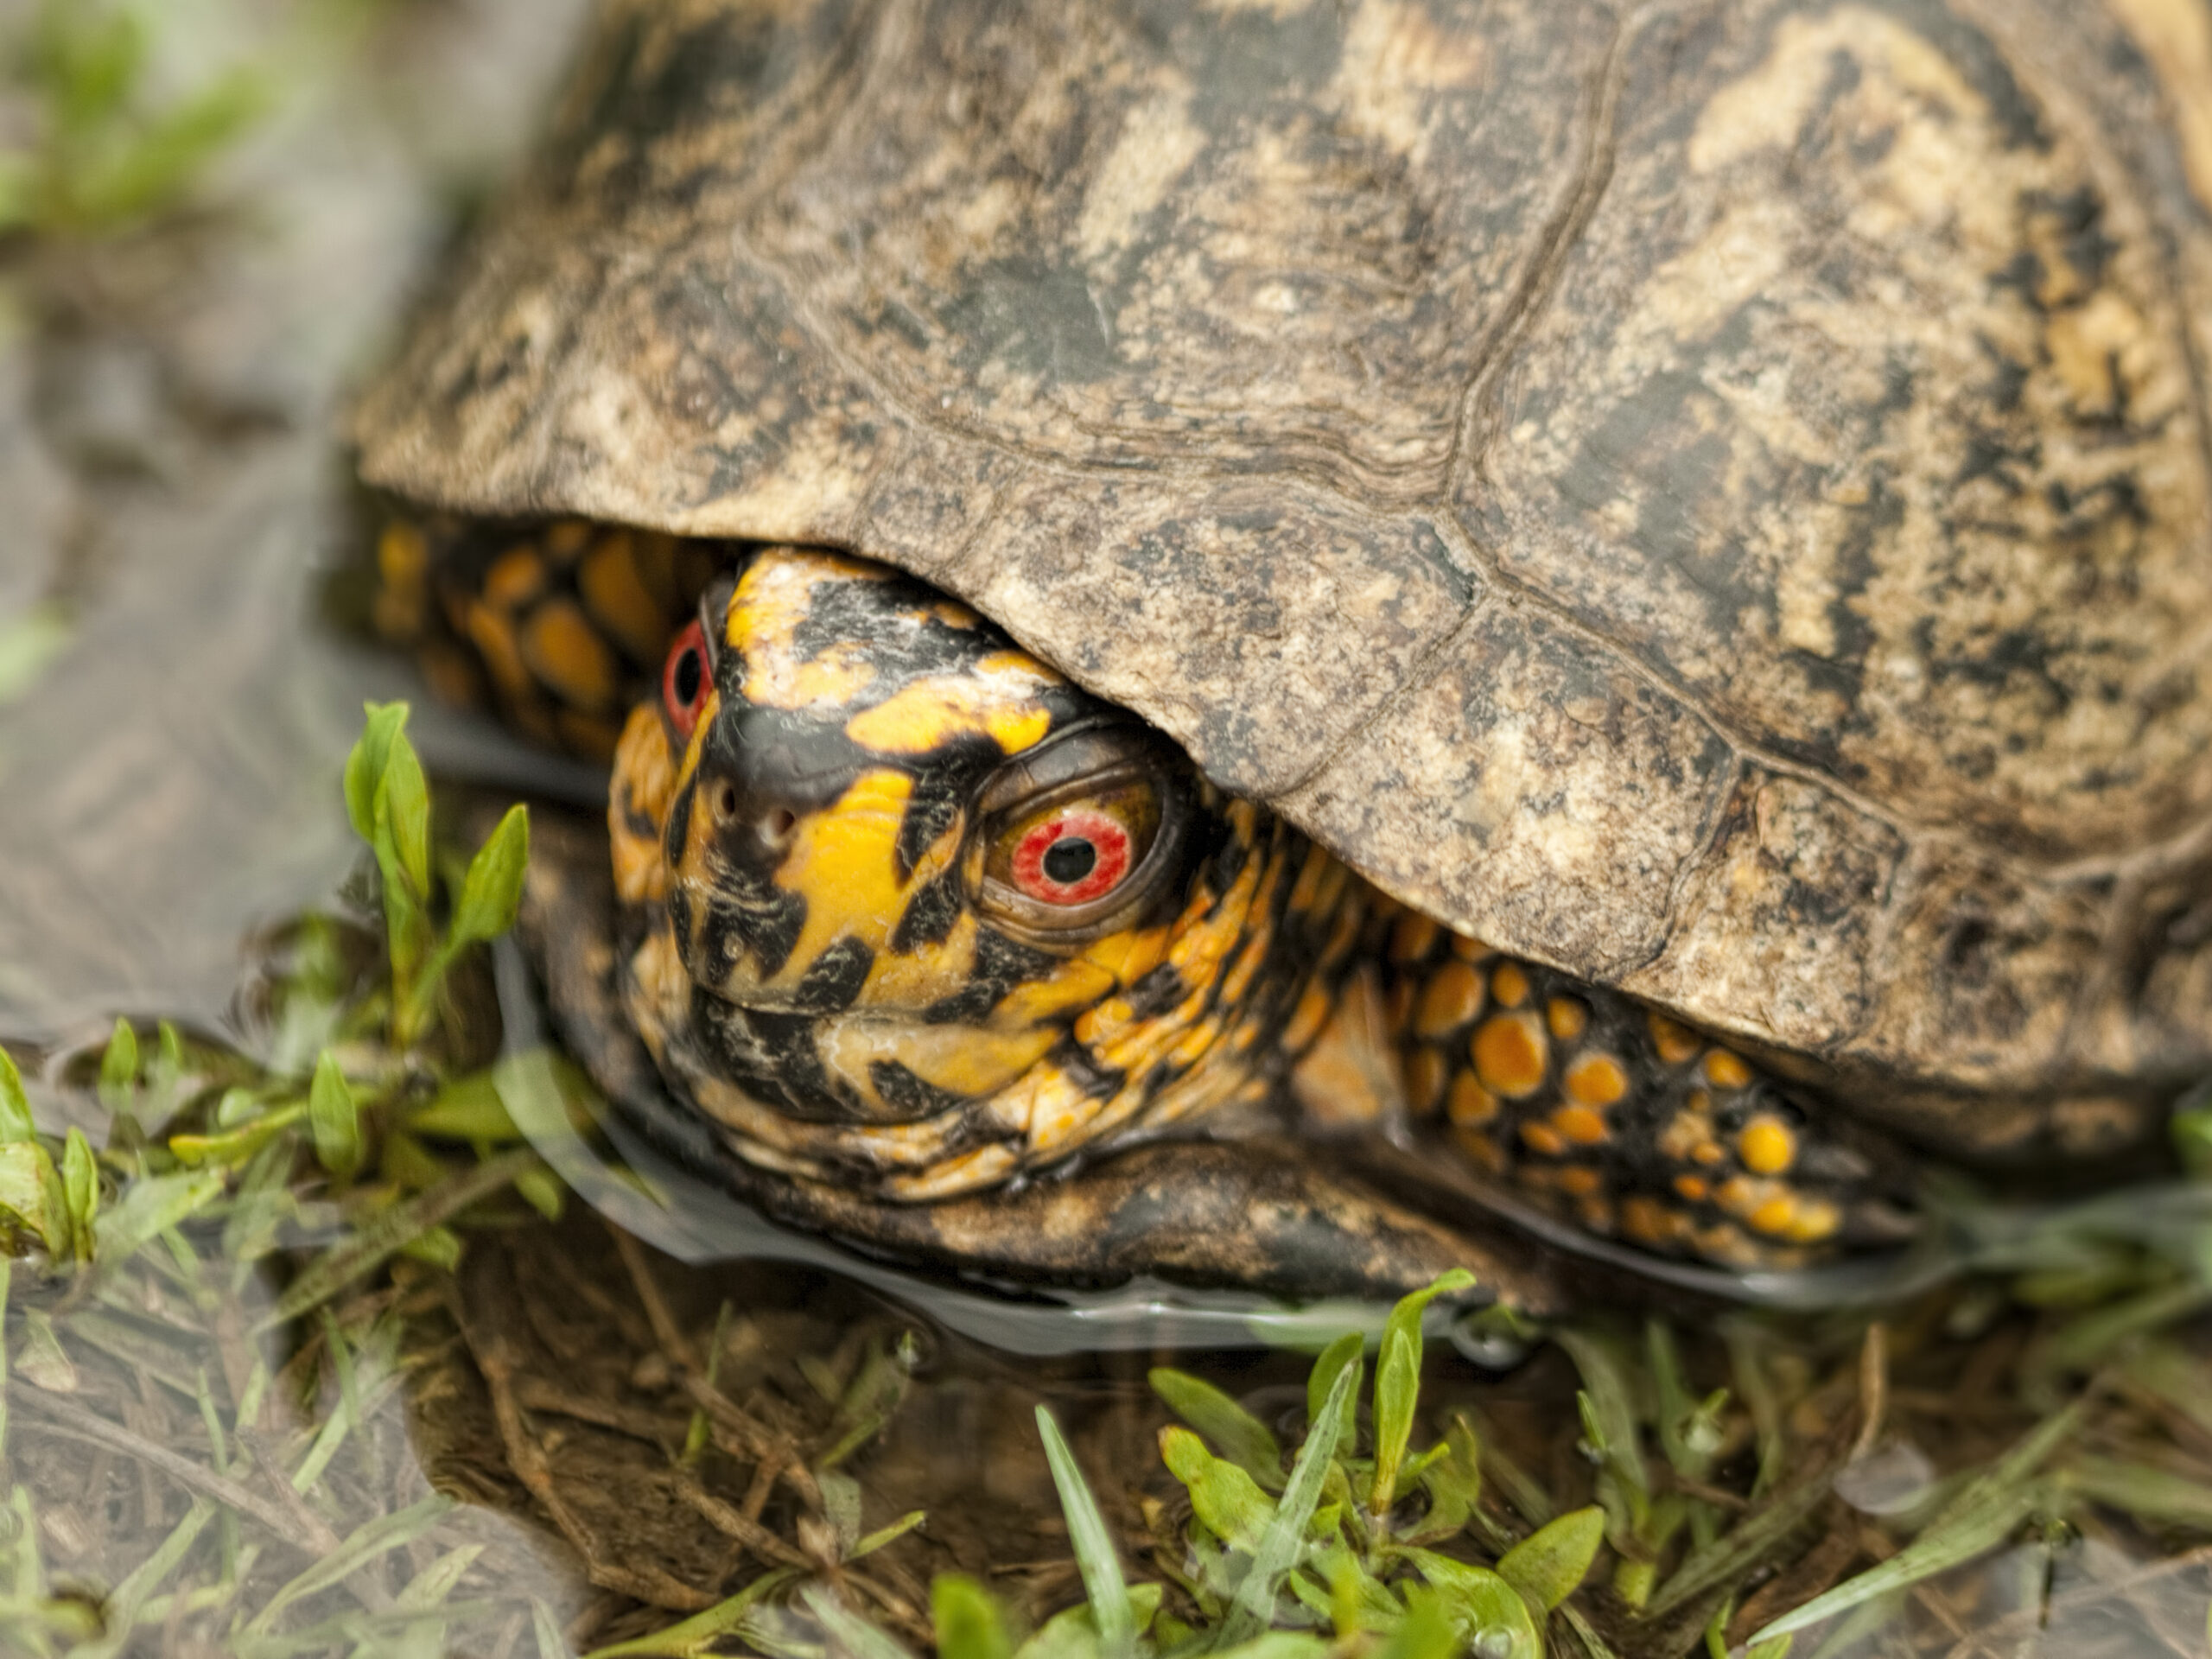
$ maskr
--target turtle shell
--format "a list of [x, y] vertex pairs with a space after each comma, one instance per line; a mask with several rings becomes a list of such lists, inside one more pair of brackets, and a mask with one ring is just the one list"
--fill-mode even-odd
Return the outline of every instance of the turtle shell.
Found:
[[2182, 1079], [2212, 1068], [2212, 544], [2205, 367], [2212, 323], [2212, 16], [2171, 0], [1731, 0], [1615, 9], [1582, 0], [611, 0], [537, 163], [499, 208], [357, 417], [365, 477], [424, 504], [484, 514], [576, 513], [671, 531], [836, 545], [900, 566], [970, 601], [1042, 657], [1171, 734], [1224, 786], [1274, 805], [1389, 892], [1496, 945], [1647, 998], [1955, 1147], [2107, 1144]]

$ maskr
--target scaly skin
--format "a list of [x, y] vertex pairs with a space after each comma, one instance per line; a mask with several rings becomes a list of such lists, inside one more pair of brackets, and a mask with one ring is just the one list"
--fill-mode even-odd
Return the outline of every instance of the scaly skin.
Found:
[[[958, 603], [885, 568], [824, 552], [696, 543], [569, 524], [479, 536], [474, 556], [433, 559], [420, 530], [386, 535], [381, 614], [420, 626], [436, 583], [446, 637], [475, 645], [495, 696], [540, 734], [599, 734], [613, 684], [702, 585], [698, 629], [679, 637], [657, 695], [632, 708], [616, 748], [609, 814], [629, 1016], [668, 1080], [749, 1161], [899, 1202], [945, 1198], [1046, 1170], [1085, 1150], [1173, 1134], [1230, 1134], [1273, 1111], [1297, 1110], [1312, 1133], [1386, 1133], [1436, 1141], [1524, 1198], [1598, 1234], [1726, 1266], [1793, 1266], [1848, 1245], [1893, 1243], [1904, 1226], [1872, 1144], [1697, 1033], [1603, 988], [1496, 953], [1395, 904], [1268, 811], [1217, 792], [1147, 728], [1073, 686]], [[1079, 881], [1055, 883], [1039, 862], [1073, 835], [1092, 861]]]

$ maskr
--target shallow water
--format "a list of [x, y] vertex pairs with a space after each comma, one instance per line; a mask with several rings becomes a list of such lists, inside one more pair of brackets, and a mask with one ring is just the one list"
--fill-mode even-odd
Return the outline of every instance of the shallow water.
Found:
[[[1023, 1303], [953, 1290], [702, 1210], [656, 1210], [556, 1135], [534, 1137], [553, 1166], [649, 1243], [639, 1248], [580, 1205], [553, 1222], [499, 1198], [448, 1274], [433, 1249], [380, 1262], [296, 1319], [287, 1300], [343, 1220], [317, 1183], [288, 1192], [251, 1173], [234, 1202], [124, 1270], [48, 1278], [19, 1263], [8, 1303], [5, 1551], [16, 1569], [0, 1651], [523, 1653], [577, 1650], [644, 1633], [785, 1563], [840, 1575], [858, 1538], [918, 1508], [931, 1519], [849, 1573], [851, 1598], [904, 1642], [922, 1644], [932, 1573], [972, 1572], [1033, 1618], [1081, 1595], [1032, 1411], [1057, 1413], [1133, 1563], [1182, 1525], [1188, 1502], [1160, 1463], [1148, 1367], [1169, 1361], [1209, 1377], [1290, 1440], [1305, 1411], [1307, 1352], [1382, 1309], [1268, 1310], [1137, 1290]], [[358, 861], [336, 786], [364, 696], [415, 696], [414, 733], [435, 768], [460, 777], [575, 781], [421, 698], [412, 673], [320, 622], [322, 575], [352, 554], [356, 520], [337, 435], [347, 388], [379, 352], [465, 202], [497, 177], [524, 140], [582, 0], [173, 0], [153, 34], [155, 79], [187, 86], [239, 57], [260, 61], [278, 91], [267, 118], [210, 176], [203, 209], [92, 247], [12, 247], [0, 404], [0, 1033], [24, 1058], [42, 1129], [116, 1133], [92, 1078], [112, 1019], [165, 1020], [264, 1062], [286, 1039], [254, 991], [301, 912], [327, 906]], [[1928, 1581], [1885, 1627], [1847, 1637], [1833, 1652], [2147, 1655], [2202, 1650], [2212, 1518], [2150, 1527], [2098, 1514], [2079, 1530], [2040, 1529], [2024, 1508], [1976, 1560]], [[2054, 1364], [2038, 1395], [2021, 1369], [2077, 1326], [1945, 1291], [1895, 1311], [1886, 1426], [1802, 1529], [1877, 1558], [1897, 1546], [1877, 1524], [1948, 1471], [1980, 1465], [2073, 1398], [2082, 1369]], [[1717, 1337], [1696, 1314], [1682, 1321], [1694, 1387], [1771, 1391], [1775, 1422], [1738, 1411], [1712, 1472], [1717, 1515], [1740, 1503], [1764, 1444], [1809, 1455], [1861, 1397], [1864, 1318]], [[1489, 1373], [1433, 1348], [1424, 1410], [1478, 1421], [1523, 1522], [1603, 1491], [1573, 1399], [1592, 1379], [1555, 1346]], [[2081, 1442], [2107, 1459], [2158, 1453], [2184, 1482], [2212, 1469], [2212, 1416], [2177, 1405], [2145, 1367], [2197, 1363], [2202, 1329], [2103, 1357], [2110, 1407]], [[30, 1603], [102, 1607], [111, 1624], [29, 1635]], [[1695, 1632], [1608, 1624], [1624, 1652], [1687, 1651]], [[1592, 1354], [1635, 1359], [1644, 1327], [1595, 1316]], [[1529, 1342], [1463, 1332], [1463, 1350], [1518, 1360]], [[141, 1574], [167, 1540], [174, 1580]], [[28, 26], [21, 5], [0, 8], [0, 36]], [[35, 122], [19, 92], [0, 133]], [[699, 1403], [702, 1376], [736, 1415]], [[766, 1443], [808, 1448], [785, 1468]]]

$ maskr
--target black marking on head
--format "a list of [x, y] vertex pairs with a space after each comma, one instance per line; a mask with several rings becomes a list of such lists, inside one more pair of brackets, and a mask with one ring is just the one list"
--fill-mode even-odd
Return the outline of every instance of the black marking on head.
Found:
[[693, 1031], [715, 1072], [760, 1100], [800, 1121], [827, 1122], [853, 1122], [864, 1115], [841, 1094], [822, 1064], [813, 1041], [817, 1016], [807, 1014], [783, 1014], [738, 1007], [702, 989], [695, 989], [691, 1002]]
[[[741, 887], [727, 882], [710, 896], [698, 936], [699, 969], [718, 982], [751, 946], [757, 976], [766, 982], [785, 967], [804, 927], [807, 912], [805, 896], [767, 883], [746, 882]], [[671, 895], [684, 891], [679, 884], [671, 888]], [[690, 938], [689, 929], [678, 934], [679, 940]]]
[[663, 837], [663, 847], [671, 865], [678, 863], [688, 843], [690, 820], [696, 792], [697, 780], [696, 775], [683, 783], [671, 805]]
[[1056, 964], [1056, 959], [1044, 951], [987, 927], [978, 931], [975, 966], [969, 983], [961, 989], [930, 1006], [921, 1015], [926, 1023], [938, 1024], [981, 1020], [1015, 984], [1039, 977]]
[[933, 766], [917, 773], [894, 847], [894, 865], [897, 879], [902, 886], [910, 880], [919, 860], [959, 817], [964, 801], [971, 791], [973, 779], [968, 768]]
[[1243, 838], [1232, 836], [1227, 837], [1211, 863], [1208, 879], [1218, 895], [1225, 895], [1233, 887], [1253, 851], [1252, 844]]
[[692, 936], [694, 916], [689, 892], [680, 884], [672, 884], [667, 892], [665, 900], [674, 935], [680, 944], [690, 940]]
[[874, 964], [874, 952], [865, 942], [847, 936], [830, 944], [806, 969], [792, 997], [796, 1007], [812, 1013], [838, 1013], [849, 1007], [861, 991]]
[[791, 645], [803, 660], [814, 660], [833, 648], [865, 640], [868, 660], [876, 667], [876, 683], [888, 693], [920, 677], [963, 671], [987, 655], [1010, 648], [1010, 641], [993, 626], [980, 620], [974, 626], [956, 626], [936, 613], [946, 602], [941, 595], [907, 577], [878, 579], [830, 579], [815, 583], [805, 615], [797, 620], [791, 631]]
[[1184, 1000], [1188, 991], [1180, 972], [1171, 964], [1162, 963], [1146, 974], [1129, 988], [1125, 998], [1138, 1019], [1149, 1019], [1166, 1012]]
[[1122, 1069], [1102, 1065], [1090, 1051], [1071, 1035], [1063, 1039], [1051, 1052], [1050, 1061], [1090, 1098], [1105, 1103], [1116, 1096], [1126, 1084], [1127, 1073]]
[[959, 1109], [965, 1102], [965, 1097], [920, 1078], [904, 1064], [894, 1060], [879, 1059], [870, 1063], [869, 1077], [880, 1100], [902, 1120], [909, 1122], [933, 1117]]
[[919, 947], [940, 944], [950, 931], [965, 906], [964, 887], [957, 870], [947, 870], [912, 893], [889, 939], [887, 948], [896, 955], [909, 955]]

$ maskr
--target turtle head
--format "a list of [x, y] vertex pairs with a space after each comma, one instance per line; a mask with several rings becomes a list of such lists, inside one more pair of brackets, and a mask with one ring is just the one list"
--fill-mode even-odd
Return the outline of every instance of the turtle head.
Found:
[[[830, 553], [769, 548], [709, 591], [669, 655], [659, 702], [637, 710], [623, 739], [612, 804], [619, 888], [650, 922], [631, 965], [632, 1012], [661, 1063], [709, 1113], [775, 1155], [804, 1141], [828, 1162], [877, 1141], [981, 1144], [1029, 1139], [1044, 1096], [1102, 1130], [1146, 1106], [1170, 1079], [1149, 1075], [1170, 1049], [1192, 1073], [1232, 1034], [1236, 1011], [1211, 993], [1234, 949], [1267, 956], [1271, 922], [1251, 850], [1274, 834], [1264, 814], [1214, 795], [1164, 738], [1067, 681], [964, 606], [887, 569]], [[1269, 1001], [1248, 969], [1243, 995]]]

